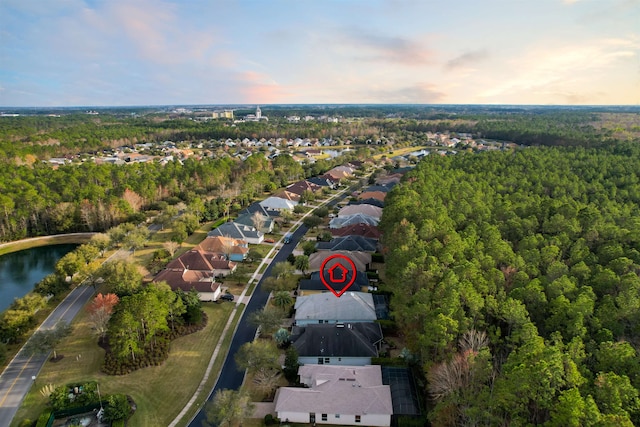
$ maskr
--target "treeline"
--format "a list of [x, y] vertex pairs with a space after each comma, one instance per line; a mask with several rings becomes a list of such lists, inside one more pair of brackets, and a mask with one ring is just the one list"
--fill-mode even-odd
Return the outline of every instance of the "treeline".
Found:
[[640, 426], [640, 147], [635, 143], [595, 149], [577, 148], [531, 148], [513, 151], [426, 158], [387, 196], [381, 226], [388, 251], [386, 258], [386, 281], [393, 292], [392, 311], [411, 349], [424, 368], [430, 400], [429, 418], [434, 425], [461, 425]]
[[[229, 207], [233, 205], [243, 206], [266, 191], [272, 191], [293, 181], [324, 172], [339, 162], [368, 156], [368, 150], [359, 150], [332, 160], [323, 160], [303, 167], [286, 154], [269, 161], [262, 153], [253, 154], [245, 162], [230, 158], [174, 161], [164, 165], [152, 162], [123, 165], [97, 165], [91, 162], [65, 166], [56, 169], [37, 163], [32, 166], [15, 166], [0, 168], [0, 242], [33, 236], [85, 231], [102, 231], [125, 220], [138, 221], [145, 219], [140, 210], [155, 208], [160, 201], [206, 204], [212, 198], [217, 200], [215, 209], [206, 212], [206, 220], [212, 220], [229, 213]], [[205, 208], [199, 208], [199, 221], [205, 218]]]

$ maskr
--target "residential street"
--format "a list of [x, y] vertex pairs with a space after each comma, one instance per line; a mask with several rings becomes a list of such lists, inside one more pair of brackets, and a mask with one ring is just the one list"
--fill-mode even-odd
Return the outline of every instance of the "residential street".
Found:
[[[307, 227], [301, 224], [297, 230], [293, 233], [291, 243], [282, 245], [281, 249], [275, 256], [273, 261], [265, 271], [255, 289], [239, 323], [237, 330], [232, 340], [230, 348], [222, 368], [220, 376], [208, 399], [210, 402], [217, 390], [228, 389], [239, 389], [243, 381], [244, 375], [244, 371], [239, 371], [236, 366], [234, 358], [235, 354], [244, 343], [253, 341], [257, 328], [247, 321], [249, 315], [254, 312], [263, 308], [268, 300], [269, 293], [262, 290], [261, 286], [264, 278], [269, 277], [272, 266], [278, 262], [285, 261], [288, 256], [293, 250], [299, 241], [307, 231]], [[202, 427], [202, 422], [207, 420], [204, 413], [201, 409], [192, 420], [189, 425], [191, 427]]]

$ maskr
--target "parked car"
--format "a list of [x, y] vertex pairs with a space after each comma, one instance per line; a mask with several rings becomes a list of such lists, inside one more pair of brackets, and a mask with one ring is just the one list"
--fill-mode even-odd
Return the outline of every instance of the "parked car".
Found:
[[271, 238], [267, 238], [263, 240], [265, 243], [275, 243], [275, 240]]
[[221, 295], [219, 299], [223, 301], [233, 301], [234, 299], [234, 295], [229, 293], [228, 293]]

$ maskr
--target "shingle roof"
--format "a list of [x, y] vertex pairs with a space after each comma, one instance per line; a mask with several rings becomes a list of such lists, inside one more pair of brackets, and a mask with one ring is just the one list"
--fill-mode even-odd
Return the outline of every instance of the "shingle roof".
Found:
[[318, 242], [316, 245], [317, 250], [321, 251], [325, 250], [334, 251], [342, 250], [347, 251], [376, 252], [377, 248], [377, 239], [365, 238], [367, 237], [357, 236], [345, 236], [337, 237], [328, 242]]
[[277, 197], [273, 196], [265, 199], [260, 203], [263, 207], [267, 208], [276, 209], [293, 209], [297, 203], [293, 201], [284, 199]]
[[377, 227], [375, 226], [364, 224], [354, 224], [346, 226], [339, 228], [331, 229], [332, 236], [338, 236], [357, 235], [366, 237], [370, 238], [379, 239], [381, 234]]
[[313, 183], [307, 180], [302, 180], [289, 185], [286, 188], [287, 191], [301, 195], [306, 191], [316, 192], [322, 189], [320, 185]]
[[[325, 287], [320, 277], [320, 271], [316, 271], [311, 274], [310, 279], [301, 280], [299, 283], [299, 290], [316, 291], [323, 291], [330, 292], [326, 286]], [[357, 292], [361, 291], [362, 287], [369, 285], [369, 280], [365, 272], [358, 271], [354, 283], [344, 292]], [[347, 273], [347, 284], [351, 277], [351, 273]], [[342, 290], [340, 289], [336, 291]]]
[[[337, 217], [332, 219], [329, 224], [331, 228], [340, 228], [356, 224], [365, 224], [375, 226], [379, 225], [379, 218], [373, 217], [372, 216], [360, 213], [350, 215]], [[359, 206], [357, 205], [351, 205], [354, 206]]]
[[208, 237], [217, 236], [223, 236], [241, 240], [249, 238], [253, 239], [262, 236], [262, 233], [256, 230], [255, 227], [241, 224], [237, 224], [233, 222], [228, 222], [221, 225], [208, 233]]
[[358, 200], [353, 200], [349, 201], [348, 205], [352, 205], [367, 204], [383, 208], [385, 204], [384, 201], [379, 200], [371, 198], [366, 199]]
[[370, 216], [379, 219], [382, 215], [383, 209], [379, 207], [371, 205], [365, 204], [360, 204], [358, 205], [349, 205], [342, 208], [338, 213], [338, 217], [353, 215], [358, 214], [362, 214]]
[[[309, 257], [309, 266], [308, 271], [319, 271], [323, 262], [329, 257], [335, 255], [341, 255], [350, 259], [354, 264], [358, 271], [366, 271], [367, 265], [371, 263], [372, 257], [370, 253], [359, 251], [336, 250], [332, 251], [322, 251], [313, 253]], [[332, 266], [337, 262], [341, 262], [340, 259], [331, 259], [326, 266], [328, 268]]]
[[387, 193], [386, 192], [378, 191], [366, 191], [358, 195], [358, 199], [362, 200], [370, 198], [375, 199], [380, 201], [384, 201], [385, 198]]
[[[245, 213], [239, 215], [234, 221], [235, 223], [245, 225], [254, 226], [253, 218], [255, 214], [245, 212]], [[261, 227], [261, 230], [269, 229], [274, 219], [267, 215], [261, 213], [264, 223], [263, 227]]]
[[376, 346], [383, 338], [381, 328], [378, 323], [350, 323], [346, 324], [326, 324], [308, 325], [304, 327], [294, 327], [295, 340], [293, 344], [300, 357], [377, 357], [378, 353]]
[[330, 293], [314, 294], [306, 296], [300, 296], [296, 299], [295, 308], [295, 320], [325, 320], [342, 321], [346, 320], [357, 321], [376, 321], [376, 310], [372, 294], [359, 292], [345, 292], [339, 299]]
[[275, 412], [330, 413], [356, 415], [372, 414], [381, 415], [393, 415], [393, 410], [390, 387], [382, 384], [381, 366], [358, 366], [304, 365], [299, 368], [299, 374], [302, 382], [311, 388], [282, 387], [278, 390], [275, 401]]
[[196, 248], [200, 249], [206, 252], [217, 254], [225, 254], [229, 252], [233, 254], [240, 254], [244, 255], [248, 253], [249, 249], [246, 241], [222, 236], [211, 236], [204, 239]]

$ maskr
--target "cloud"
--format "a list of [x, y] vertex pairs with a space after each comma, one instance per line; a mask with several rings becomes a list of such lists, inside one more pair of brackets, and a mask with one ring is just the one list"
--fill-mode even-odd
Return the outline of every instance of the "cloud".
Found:
[[437, 89], [435, 85], [426, 83], [418, 82], [409, 86], [393, 87], [375, 87], [361, 90], [354, 94], [356, 99], [360, 102], [412, 104], [425, 104], [441, 102], [446, 96], [444, 93]]
[[355, 58], [365, 61], [392, 63], [413, 66], [433, 63], [433, 52], [422, 42], [405, 37], [384, 35], [370, 32], [362, 29], [348, 29], [338, 33], [340, 39], [333, 42], [339, 46], [344, 44], [356, 49]]
[[462, 54], [450, 60], [445, 64], [445, 68], [451, 70], [459, 68], [464, 68], [468, 66], [484, 60], [490, 56], [486, 50], [482, 49], [482, 50], [469, 51]]
[[[611, 81], [612, 75], [624, 62], [637, 61], [640, 44], [636, 39], [600, 39], [584, 41], [584, 43], [567, 45], [551, 48], [547, 45], [532, 50], [510, 60], [504, 67], [508, 74], [497, 76], [498, 80], [480, 94], [481, 99], [491, 102], [508, 102], [504, 99], [531, 98], [545, 99], [544, 95], [549, 95], [573, 103], [579, 100], [588, 103], [597, 101], [603, 93], [591, 91], [590, 87], [602, 87], [602, 81]], [[613, 94], [612, 99], [617, 97]]]

